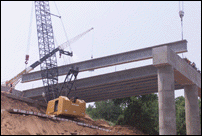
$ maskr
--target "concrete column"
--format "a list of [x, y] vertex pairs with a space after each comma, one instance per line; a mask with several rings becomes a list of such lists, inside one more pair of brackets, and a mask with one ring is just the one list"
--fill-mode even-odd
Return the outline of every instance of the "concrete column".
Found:
[[196, 85], [187, 85], [187, 87], [186, 85], [184, 89], [185, 101], [185, 107], [186, 123], [186, 129], [187, 135], [201, 135], [201, 130], [200, 121], [199, 112], [198, 95], [198, 89]]
[[159, 102], [158, 100], [159, 106], [159, 134], [162, 135], [176, 135], [176, 120], [175, 105], [174, 86], [174, 71], [172, 66], [168, 65], [163, 65], [165, 66], [158, 67], [158, 88]]

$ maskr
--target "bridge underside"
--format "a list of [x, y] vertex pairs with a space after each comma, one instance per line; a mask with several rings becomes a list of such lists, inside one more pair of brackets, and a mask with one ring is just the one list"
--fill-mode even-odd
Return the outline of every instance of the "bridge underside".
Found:
[[[157, 72], [157, 68], [152, 65], [142, 67], [136, 68], [111, 73], [92, 77], [82, 79], [78, 79], [76, 82], [77, 89], [70, 92], [69, 97], [76, 96], [78, 96], [80, 100], [81, 99], [85, 100], [87, 102], [91, 102], [104, 100], [111, 99], [128, 97], [132, 96], [148, 94], [153, 93], [157, 93], [158, 91]], [[43, 87], [39, 88], [37, 88], [29, 90], [23, 92], [23, 97], [27, 97], [41, 101], [44, 101], [44, 98], [42, 97]], [[175, 82], [175, 89], [183, 89], [183, 85], [179, 84], [180, 83]], [[61, 87], [62, 83], [58, 85]]]

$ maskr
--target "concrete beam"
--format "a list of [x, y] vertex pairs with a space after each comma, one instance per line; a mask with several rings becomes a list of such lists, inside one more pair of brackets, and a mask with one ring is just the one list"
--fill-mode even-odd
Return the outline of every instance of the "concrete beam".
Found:
[[164, 65], [170, 65], [174, 67], [175, 71], [175, 81], [176, 81], [180, 84], [185, 85], [189, 85], [193, 84], [197, 85], [198, 89], [198, 96], [201, 97], [201, 74], [198, 72], [192, 67], [184, 60], [171, 49], [167, 46], [160, 46], [162, 47], [154, 48], [153, 49], [153, 65], [157, 67]]
[[[121, 53], [94, 59], [80, 62], [58, 67], [58, 70], [59, 76], [64, 75], [66, 75], [71, 67], [79, 67], [79, 71], [81, 72], [95, 69], [107, 67], [131, 62], [143, 60], [147, 59], [151, 59], [153, 57], [152, 54], [152, 49], [158, 47], [164, 46], [168, 46], [176, 53], [188, 52], [187, 51], [187, 41], [185, 40], [181, 40], [183, 41], [180, 41], [169, 43], [159, 45], [155, 46], [127, 52]], [[38, 71], [36, 72], [25, 74], [22, 77], [22, 83], [27, 82], [43, 79], [41, 77], [41, 73], [42, 72]]]

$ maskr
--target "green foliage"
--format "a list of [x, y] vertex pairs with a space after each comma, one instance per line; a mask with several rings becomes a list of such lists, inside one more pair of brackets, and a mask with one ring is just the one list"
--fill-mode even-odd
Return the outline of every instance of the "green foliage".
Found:
[[139, 96], [135, 97], [131, 97], [131, 101], [128, 105], [128, 106], [124, 111], [124, 123], [135, 127], [138, 128], [144, 132], [144, 133], [154, 135], [158, 134], [158, 98], [156, 94], [149, 94], [147, 95]]
[[[149, 94], [147, 95], [142, 95], [129, 97], [97, 102], [95, 102], [95, 108], [92, 108], [94, 107], [89, 105], [89, 106], [86, 110], [87, 113], [94, 119], [104, 119], [108, 121], [113, 125], [115, 124], [122, 125], [130, 125], [135, 127], [141, 130], [146, 134], [154, 135], [158, 135], [159, 133], [159, 124], [158, 103], [158, 96], [155, 94]], [[175, 98], [176, 116], [176, 124], [177, 134], [180, 135], [186, 135], [186, 131], [185, 112], [185, 98], [182, 96]], [[199, 109], [200, 119], [201, 117], [201, 99], [199, 99]]]
[[178, 97], [175, 99], [176, 117], [176, 130], [178, 135], [186, 135], [186, 128], [185, 113], [185, 98], [182, 96]]
[[95, 102], [95, 104], [94, 104], [96, 108], [93, 108], [93, 107], [89, 105], [89, 106], [86, 110], [86, 112], [92, 117], [90, 118], [97, 119], [104, 119], [108, 121], [115, 122], [116, 122], [119, 116], [122, 112], [122, 110], [120, 106], [119, 105], [115, 105], [113, 101], [111, 100], [106, 100], [108, 101], [103, 101]]
[[124, 115], [123, 114], [119, 115], [119, 116], [115, 124], [122, 125], [126, 124], [125, 123], [124, 119]]
[[[180, 135], [186, 135], [186, 127], [185, 112], [185, 98], [183, 96], [179, 96], [181, 97], [177, 97], [175, 100], [175, 102], [176, 106], [175, 104], [176, 110], [176, 126], [177, 134]], [[201, 99], [197, 100], [199, 101], [199, 108], [200, 120], [201, 118]]]

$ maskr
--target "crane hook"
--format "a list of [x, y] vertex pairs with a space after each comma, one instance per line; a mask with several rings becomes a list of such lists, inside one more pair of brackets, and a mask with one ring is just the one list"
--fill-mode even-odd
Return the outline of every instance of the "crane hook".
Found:
[[181, 19], [181, 22], [184, 15], [184, 11], [180, 10], [179, 13], [179, 15]]
[[30, 55], [26, 55], [25, 58], [25, 64], [27, 65], [28, 64], [29, 56]]

